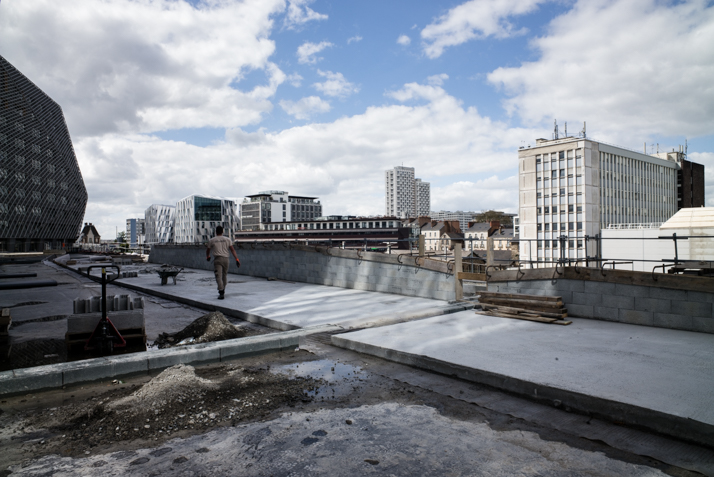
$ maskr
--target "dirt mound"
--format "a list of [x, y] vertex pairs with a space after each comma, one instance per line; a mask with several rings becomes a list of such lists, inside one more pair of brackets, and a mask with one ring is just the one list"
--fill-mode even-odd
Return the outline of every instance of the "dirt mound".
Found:
[[216, 385], [209, 380], [198, 377], [195, 373], [195, 369], [189, 365], [178, 364], [165, 370], [132, 394], [111, 403], [106, 407], [110, 409], [125, 408], [134, 409], [141, 408], [163, 406], [172, 401], [177, 400], [198, 398], [208, 390], [216, 389]]
[[163, 348], [191, 344], [220, 341], [242, 337], [246, 336], [246, 332], [230, 323], [221, 312], [211, 312], [197, 319], [182, 330], [174, 334], [162, 333], [155, 341], [159, 348]]
[[28, 429], [49, 429], [51, 437], [46, 442], [46, 452], [60, 452], [65, 455], [80, 454], [91, 447], [138, 439], [164, 440], [176, 435], [187, 435], [217, 426], [232, 425], [265, 418], [274, 412], [313, 401], [324, 381], [320, 379], [294, 377], [272, 372], [264, 368], [245, 368], [234, 365], [223, 365], [196, 370], [189, 365], [177, 365], [167, 369], [139, 388], [110, 390], [105, 394], [60, 407], [40, 410], [27, 417]]

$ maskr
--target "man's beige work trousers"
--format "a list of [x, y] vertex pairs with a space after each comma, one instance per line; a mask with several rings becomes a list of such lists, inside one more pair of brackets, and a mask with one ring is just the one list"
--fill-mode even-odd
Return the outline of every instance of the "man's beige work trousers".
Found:
[[219, 292], [225, 290], [225, 286], [227, 285], [227, 276], [229, 265], [229, 257], [214, 257], [214, 271], [217, 284]]

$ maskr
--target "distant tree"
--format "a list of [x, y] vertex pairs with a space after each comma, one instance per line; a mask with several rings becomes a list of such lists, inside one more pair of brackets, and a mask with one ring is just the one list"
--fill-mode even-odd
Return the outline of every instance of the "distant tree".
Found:
[[127, 242], [126, 231], [122, 231], [117, 234], [117, 236], [116, 240], [119, 244], [120, 250], [123, 252], [128, 252], [129, 246]]
[[499, 221], [501, 225], [506, 226], [512, 226], [512, 217], [508, 215], [501, 211], [489, 210], [475, 215], [474, 221], [479, 222], [484, 222]]

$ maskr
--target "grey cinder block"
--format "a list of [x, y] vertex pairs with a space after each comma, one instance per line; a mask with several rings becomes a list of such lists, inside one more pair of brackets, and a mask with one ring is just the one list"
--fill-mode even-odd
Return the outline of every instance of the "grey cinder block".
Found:
[[671, 300], [664, 300], [653, 298], [635, 297], [635, 310], [648, 312], [669, 313], [671, 312]]
[[712, 303], [687, 301], [671, 301], [671, 307], [672, 311], [684, 315], [708, 318], [712, 318], [712, 309], [714, 305]]
[[636, 297], [641, 297], [646, 298], [650, 297], [650, 287], [633, 285], [621, 284], [615, 284], [615, 290], [614, 294], [616, 295]]
[[619, 321], [624, 323], [653, 326], [654, 322], [653, 313], [648, 311], [636, 310], [619, 310]]
[[674, 329], [685, 330], [689, 331], [693, 329], [693, 317], [680, 314], [654, 313], [653, 320], [654, 326]]
[[594, 308], [592, 305], [585, 305], [573, 304], [567, 303], [566, 306], [568, 311], [568, 315], [574, 317], [593, 318]]
[[[619, 321], [619, 312], [618, 308], [607, 307], [603, 306], [593, 306], [593, 318], [609, 321]], [[568, 307], [569, 312], [571, 307]]]
[[692, 331], [695, 331], [707, 333], [714, 333], [714, 318], [692, 317]]

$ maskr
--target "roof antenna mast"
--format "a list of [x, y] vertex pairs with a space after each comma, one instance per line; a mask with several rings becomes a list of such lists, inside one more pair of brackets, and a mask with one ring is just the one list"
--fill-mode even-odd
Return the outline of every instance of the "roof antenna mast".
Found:
[[558, 129], [557, 120], [554, 120], [554, 128], [553, 139], [557, 140], [559, 137]]

